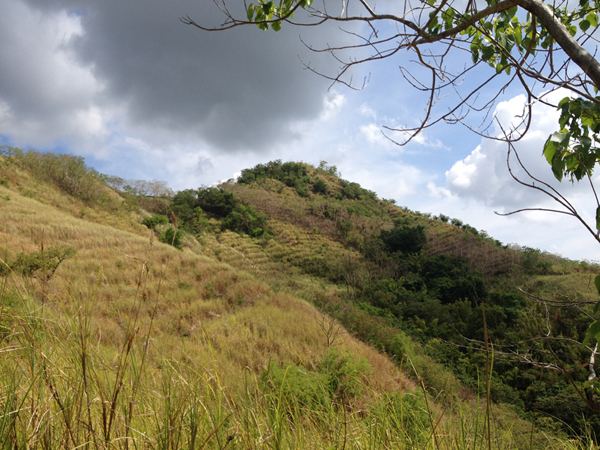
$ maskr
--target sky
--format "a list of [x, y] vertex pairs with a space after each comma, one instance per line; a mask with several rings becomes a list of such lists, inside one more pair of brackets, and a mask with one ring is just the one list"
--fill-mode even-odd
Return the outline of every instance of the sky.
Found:
[[[101, 172], [129, 179], [164, 180], [175, 190], [195, 188], [235, 177], [243, 169], [276, 159], [335, 165], [343, 177], [413, 210], [457, 218], [503, 242], [536, 248], [578, 260], [600, 260], [597, 242], [574, 218], [559, 214], [530, 212], [507, 216], [495, 215], [523, 208], [555, 208], [549, 197], [515, 183], [506, 169], [507, 144], [483, 139], [462, 125], [440, 124], [428, 129], [403, 147], [384, 137], [385, 127], [415, 127], [424, 116], [426, 98], [407, 83], [398, 67], [409, 65], [414, 55], [400, 54], [379, 62], [357, 67], [350, 75], [357, 86], [368, 80], [366, 87], [356, 91], [340, 84], [333, 85], [306, 66], [326, 75], [337, 74], [339, 63], [326, 53], [313, 52], [308, 48], [351, 43], [360, 27], [347, 28], [346, 33], [334, 26], [303, 28], [285, 27], [278, 33], [247, 26], [222, 32], [206, 32], [183, 24], [179, 18], [188, 15], [204, 25], [218, 26], [223, 18], [213, 3], [205, 0], [137, 0], [118, 2], [102, 0], [0, 0], [0, 144], [84, 156], [88, 165]], [[596, 204], [588, 184], [556, 183], [541, 152], [545, 140], [557, 127], [557, 110], [535, 104], [531, 131], [515, 146], [526, 168], [561, 191], [589, 221], [595, 216]], [[506, 125], [522, 112], [525, 98], [519, 90], [507, 89], [494, 107], [493, 115]], [[454, 98], [442, 98], [437, 107], [446, 108]], [[413, 68], [416, 79], [430, 75]], [[558, 101], [565, 93], [555, 92], [552, 97]], [[402, 134], [387, 134], [400, 141]], [[495, 93], [493, 85], [483, 96]], [[465, 79], [464, 88], [474, 81]]]

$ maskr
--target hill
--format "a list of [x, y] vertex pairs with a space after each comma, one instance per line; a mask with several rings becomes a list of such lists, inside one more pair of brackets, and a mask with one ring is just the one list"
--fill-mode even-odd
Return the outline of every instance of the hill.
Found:
[[[493, 368], [479, 349], [483, 300], [494, 345], [501, 345], [514, 330], [531, 335], [537, 332], [531, 320], [547, 325], [544, 305], [502, 288], [517, 282], [535, 295], [563, 290], [573, 296], [592, 296], [580, 282], [598, 269], [530, 250], [512, 250], [454, 220], [454, 225], [403, 209], [341, 178], [334, 167], [275, 162], [244, 171], [238, 182], [172, 194], [159, 183], [153, 193], [136, 184], [100, 174], [86, 167], [81, 158], [4, 148], [0, 162], [0, 244], [3, 250], [0, 283], [0, 332], [3, 409], [0, 419], [0, 442], [13, 448], [38, 447], [251, 448], [443, 448], [488, 446], [483, 397], [513, 406], [493, 406], [490, 438], [508, 448], [580, 447], [577, 441], [547, 438], [561, 435], [561, 424], [534, 410], [524, 400], [535, 388], [551, 414], [550, 390], [574, 407], [582, 407], [560, 376], [540, 373], [540, 367], [526, 368], [524, 361], [496, 362], [489, 383], [475, 381], [477, 371]], [[550, 305], [548, 311], [559, 312], [552, 324], [570, 333], [581, 316], [575, 309]], [[581, 416], [571, 418], [581, 436], [582, 422], [594, 424], [584, 407]], [[457, 327], [471, 344], [456, 338]], [[533, 428], [519, 416], [537, 420]]]

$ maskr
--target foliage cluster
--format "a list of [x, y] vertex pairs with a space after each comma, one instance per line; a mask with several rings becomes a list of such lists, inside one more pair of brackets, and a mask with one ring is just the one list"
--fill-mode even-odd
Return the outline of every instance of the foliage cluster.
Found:
[[168, 227], [159, 236], [159, 240], [164, 243], [171, 245], [180, 250], [182, 250], [183, 246], [181, 239], [181, 232], [173, 227]]
[[57, 187], [67, 194], [80, 200], [88, 205], [110, 201], [106, 194], [103, 175], [91, 168], [87, 167], [83, 158], [67, 154], [42, 153], [32, 150], [24, 151], [17, 148], [2, 146], [0, 150], [0, 155], [5, 159], [4, 164], [15, 163], [27, 169], [37, 180], [49, 183]]
[[308, 196], [308, 185], [310, 181], [307, 165], [302, 163], [290, 162], [282, 163], [281, 159], [264, 164], [259, 164], [251, 169], [244, 169], [237, 181], [239, 184], [249, 184], [264, 178], [269, 178], [277, 180], [283, 183], [289, 187], [295, 188], [298, 194], [304, 197]]
[[169, 222], [168, 218], [166, 215], [158, 214], [154, 214], [150, 217], [147, 217], [143, 219], [142, 224], [151, 229], [155, 229], [157, 225], [166, 224], [170, 223]]
[[326, 410], [333, 403], [340, 405], [346, 405], [354, 400], [360, 399], [363, 388], [363, 380], [373, 369], [366, 360], [357, 358], [348, 352], [344, 354], [334, 348], [330, 348], [320, 361], [315, 371], [290, 363], [285, 364], [281, 367], [271, 360], [267, 370], [263, 371], [261, 378], [264, 389], [272, 395], [276, 395], [278, 400], [291, 404], [298, 403], [302, 409], [317, 410]]
[[207, 231], [210, 227], [209, 219], [213, 218], [221, 220], [222, 229], [226, 229], [237, 232], [247, 234], [252, 237], [270, 237], [270, 231], [267, 225], [267, 217], [264, 213], [257, 211], [250, 205], [245, 205], [230, 192], [222, 188], [208, 187], [195, 190], [190, 189], [179, 192], [174, 196], [170, 207], [176, 220], [178, 228], [195, 235]]
[[386, 250], [390, 253], [395, 253], [399, 252], [403, 254], [412, 254], [420, 252], [427, 241], [425, 234], [425, 227], [421, 225], [413, 226], [401, 225], [395, 227], [391, 230], [382, 230], [379, 237], [383, 243]]
[[[350, 200], [375, 199], [376, 193], [363, 188], [357, 183], [341, 179], [336, 167], [327, 165], [326, 161], [321, 161], [319, 168], [315, 169], [307, 164], [294, 162], [283, 163], [280, 159], [263, 164], [259, 164], [252, 169], [244, 169], [237, 180], [238, 184], [250, 184], [261, 179], [275, 179], [296, 190], [301, 197], [308, 197], [310, 190], [314, 193], [340, 200], [346, 199]], [[318, 175], [322, 175], [329, 180], [329, 183], [323, 178]], [[330, 187], [330, 183], [336, 187]]]
[[0, 275], [7, 275], [11, 270], [29, 277], [39, 278], [46, 282], [50, 280], [54, 275], [61, 263], [75, 255], [76, 251], [74, 248], [61, 245], [52, 246], [28, 253], [24, 252], [20, 252], [14, 261], [8, 261], [0, 265]]

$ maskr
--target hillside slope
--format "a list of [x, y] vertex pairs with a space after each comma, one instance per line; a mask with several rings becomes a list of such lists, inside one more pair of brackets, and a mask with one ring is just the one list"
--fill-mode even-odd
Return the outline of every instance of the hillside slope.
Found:
[[[222, 225], [244, 223], [194, 210], [200, 229], [182, 236], [182, 251], [161, 241], [172, 225], [163, 223], [150, 230], [139, 223], [152, 216], [138, 205], [159, 209], [170, 204], [172, 217], [179, 217], [177, 233], [186, 227], [185, 212], [176, 198], [167, 202], [110, 188], [105, 177], [86, 168], [82, 159], [8, 149], [0, 161], [0, 340], [3, 411], [0, 415], [0, 440], [5, 446], [53, 448], [87, 445], [98, 448], [296, 448], [487, 448], [484, 409], [474, 388], [462, 385], [459, 378], [427, 355], [432, 342], [409, 337], [414, 327], [403, 328], [398, 316], [364, 301], [372, 283], [398, 271], [398, 262], [376, 259], [364, 251], [371, 236], [394, 229], [395, 219], [408, 217], [417, 224], [427, 220], [369, 196], [375, 204], [358, 204], [351, 215], [344, 204], [309, 203], [279, 180], [266, 181], [266, 186], [231, 184], [224, 187], [245, 203], [268, 215], [260, 233], [231, 232]], [[532, 441], [540, 448], [579, 448], [579, 442], [549, 439], [547, 433], [540, 433], [503, 406], [492, 409], [492, 437], [505, 448], [529, 448]], [[335, 174], [321, 175], [334, 191]], [[238, 211], [244, 219], [251, 213], [246, 206]]]

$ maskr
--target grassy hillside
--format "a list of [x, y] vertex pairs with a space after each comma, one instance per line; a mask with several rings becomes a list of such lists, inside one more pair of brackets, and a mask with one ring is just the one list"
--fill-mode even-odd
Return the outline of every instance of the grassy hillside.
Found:
[[[188, 211], [180, 193], [173, 198], [137, 192], [128, 183], [93, 172], [79, 158], [3, 149], [0, 165], [0, 390], [0, 441], [5, 448], [331, 448], [569, 448], [592, 448], [588, 442], [566, 438], [554, 424], [532, 425], [505, 406], [494, 404], [486, 415], [485, 375], [479, 385], [464, 384], [465, 378], [434, 360], [436, 339], [391, 310], [375, 305], [367, 294], [378, 281], [395, 279], [401, 269], [399, 259], [390, 259], [375, 245], [382, 230], [391, 232], [398, 223], [427, 224], [422, 255], [436, 257], [435, 235], [459, 228], [407, 212], [350, 183], [341, 183], [334, 168], [306, 169], [319, 177], [295, 185], [270, 177], [224, 186], [232, 198], [213, 192]], [[471, 265], [488, 263], [485, 278], [501, 271], [499, 261], [504, 254], [521, 261], [523, 256], [481, 237], [483, 252], [469, 251]], [[533, 275], [525, 280], [542, 290], [555, 289], [547, 275]], [[152, 222], [149, 211], [168, 213], [171, 220]], [[181, 250], [161, 241], [174, 242], [181, 232]], [[479, 370], [485, 371], [485, 359], [479, 358]]]

